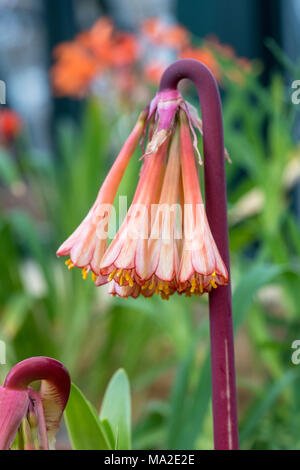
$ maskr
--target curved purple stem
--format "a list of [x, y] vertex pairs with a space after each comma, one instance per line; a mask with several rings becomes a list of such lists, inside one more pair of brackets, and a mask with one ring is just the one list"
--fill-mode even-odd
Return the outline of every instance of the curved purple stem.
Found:
[[[221, 103], [218, 87], [212, 74], [207, 67], [198, 61], [190, 59], [184, 59], [176, 62], [167, 68], [162, 77], [160, 85], [160, 91], [164, 91], [176, 89], [179, 81], [186, 78], [191, 80], [195, 84], [198, 94], [201, 108], [203, 124], [204, 169], [205, 175], [205, 200], [208, 219], [213, 236], [230, 276], [227, 212], [227, 202], [224, 157], [224, 142]], [[213, 409], [215, 450], [238, 449], [238, 432], [235, 373], [231, 291], [230, 278], [228, 285], [214, 289], [209, 295], [212, 384], [212, 401]]]
[[45, 380], [51, 382], [55, 387], [60, 397], [63, 408], [65, 407], [69, 396], [71, 383], [69, 373], [62, 363], [54, 359], [46, 357], [35, 357], [26, 359], [15, 365], [7, 375], [3, 386], [8, 389], [21, 390], [27, 390], [30, 383], [39, 380]]

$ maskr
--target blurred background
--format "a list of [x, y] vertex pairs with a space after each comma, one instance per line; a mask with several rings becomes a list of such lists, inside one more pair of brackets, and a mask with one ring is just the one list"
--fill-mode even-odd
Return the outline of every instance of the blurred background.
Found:
[[[55, 257], [56, 249], [86, 215], [113, 160], [141, 110], [155, 93], [162, 73], [168, 64], [181, 57], [197, 58], [210, 67], [218, 81], [222, 94], [225, 140], [232, 162], [227, 165], [228, 197], [241, 447], [253, 449], [300, 449], [300, 366], [292, 363], [292, 342], [300, 338], [300, 291], [299, 287], [300, 225], [300, 134], [299, 105], [292, 102], [292, 82], [300, 78], [300, 0], [213, 0], [209, 2], [192, 0], [62, 0], [0, 0], [0, 79], [6, 84], [6, 103], [0, 105], [0, 250], [1, 270], [0, 295], [0, 339], [6, 343], [6, 364], [0, 366], [2, 381], [12, 365], [28, 356], [45, 355], [60, 359], [71, 372], [72, 379], [98, 408], [109, 379], [117, 368], [124, 367], [129, 375], [132, 391], [133, 421], [133, 447], [139, 449], [209, 449], [213, 447], [210, 393], [209, 340], [207, 299], [174, 297], [167, 302], [158, 298], [129, 300], [110, 298], [104, 288], [95, 288], [90, 280], [82, 281], [80, 270], [67, 271], [64, 261]], [[140, 165], [138, 153], [130, 164], [118, 193], [133, 196]], [[194, 87], [183, 85], [184, 96], [197, 105]], [[67, 438], [62, 431], [58, 446], [68, 446]]]

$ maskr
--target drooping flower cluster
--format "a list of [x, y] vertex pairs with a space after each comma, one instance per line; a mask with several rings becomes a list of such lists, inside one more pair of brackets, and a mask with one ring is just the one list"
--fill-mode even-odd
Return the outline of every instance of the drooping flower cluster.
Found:
[[[207, 220], [200, 187], [197, 162], [201, 160], [197, 142], [197, 132], [202, 132], [202, 123], [195, 108], [184, 100], [177, 90], [158, 93], [141, 115], [105, 180], [92, 207], [84, 220], [71, 236], [64, 242], [57, 252], [57, 256], [70, 256], [66, 263], [69, 269], [77, 266], [82, 269], [82, 275], [85, 280], [90, 272], [96, 285], [109, 284], [109, 293], [123, 297], [151, 296], [155, 293], [166, 299], [176, 292], [189, 296], [193, 294], [200, 295], [228, 282], [228, 274], [213, 238]], [[109, 221], [115, 196], [126, 167], [140, 140], [144, 141], [147, 136], [148, 142], [144, 153], [140, 177], [132, 203], [122, 224], [107, 248]]]

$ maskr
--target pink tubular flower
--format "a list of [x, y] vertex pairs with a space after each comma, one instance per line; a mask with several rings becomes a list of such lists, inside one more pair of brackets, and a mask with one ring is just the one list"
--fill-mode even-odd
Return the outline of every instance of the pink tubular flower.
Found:
[[147, 279], [141, 290], [150, 290], [150, 293], [154, 288], [156, 293], [160, 292], [162, 297], [166, 299], [176, 291], [179, 260], [179, 236], [180, 236], [177, 225], [178, 211], [180, 215], [181, 207], [178, 203], [180, 176], [179, 131], [177, 127], [170, 145], [169, 157], [158, 206], [155, 212], [154, 219], [148, 244], [148, 251], [147, 256], [149, 261], [144, 266], [144, 270], [142, 277]]
[[141, 114], [132, 132], [123, 146], [104, 182], [99, 192], [95, 202], [84, 220], [68, 239], [63, 243], [57, 251], [57, 256], [70, 256], [66, 263], [69, 269], [76, 266], [82, 269], [82, 275], [85, 280], [91, 270], [94, 282], [99, 274], [100, 261], [103, 255], [107, 245], [106, 229], [109, 221], [110, 207], [113, 203], [118, 187], [128, 164], [134, 152], [143, 133], [147, 111], [145, 110]]
[[[100, 271], [103, 276], [108, 276], [109, 282], [113, 279], [121, 286], [126, 285], [133, 288], [135, 284], [142, 284], [142, 273], [144, 269], [145, 251], [148, 241], [149, 231], [148, 227], [149, 223], [149, 214], [152, 205], [158, 203], [165, 163], [167, 143], [166, 141], [157, 151], [154, 155], [146, 155], [143, 165], [140, 179], [132, 204], [124, 221], [119, 231], [102, 258], [100, 265]], [[100, 279], [95, 283], [100, 286]]]
[[[68, 372], [61, 363], [53, 359], [45, 357], [34, 357], [25, 360], [14, 366], [7, 376], [4, 384], [0, 389], [0, 450], [8, 450], [11, 446], [19, 429], [23, 444], [25, 450], [54, 448], [55, 438], [64, 409], [67, 403], [70, 391], [70, 378]], [[35, 380], [41, 380], [40, 392], [37, 392], [28, 385]]]
[[185, 213], [184, 214], [184, 236], [181, 260], [178, 277], [179, 291], [184, 291], [188, 294], [194, 293], [199, 295], [206, 291], [210, 291], [212, 287], [215, 288], [219, 285], [227, 284], [228, 280], [228, 272], [221, 258], [211, 233], [208, 223], [204, 207], [196, 165], [193, 156], [193, 148], [188, 123], [185, 116], [181, 114], [180, 138], [181, 148], [181, 159]]
[[[157, 94], [139, 121], [109, 173], [90, 212], [78, 228], [60, 248], [56, 254], [71, 256], [67, 263], [70, 268], [76, 265], [82, 269], [84, 279], [91, 269], [96, 286], [109, 283], [109, 293], [125, 298], [142, 296], [149, 297], [155, 293], [165, 299], [176, 292], [199, 295], [227, 282], [228, 278], [226, 267], [222, 261], [209, 228], [201, 195], [195, 156], [201, 164], [201, 158], [198, 148], [196, 132], [202, 133], [202, 123], [195, 108], [183, 99], [181, 94], [176, 90], [166, 90]], [[148, 139], [139, 181], [132, 203], [120, 228], [110, 245], [106, 248], [106, 236], [100, 237], [101, 233], [108, 223], [109, 214], [106, 205], [112, 204], [119, 184], [127, 164], [142, 134], [144, 140], [147, 134]], [[199, 223], [196, 227], [193, 239], [189, 241], [195, 222]]]

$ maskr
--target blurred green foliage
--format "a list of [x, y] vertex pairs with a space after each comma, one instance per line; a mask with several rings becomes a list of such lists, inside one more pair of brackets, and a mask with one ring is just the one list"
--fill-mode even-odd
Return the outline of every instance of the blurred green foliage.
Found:
[[[91, 281], [82, 281], [80, 270], [67, 271], [62, 259], [56, 259], [55, 251], [65, 238], [76, 228], [93, 202], [113, 156], [125, 138], [128, 125], [119, 117], [112, 126], [103, 107], [95, 98], [87, 102], [80, 127], [71, 122], [60, 122], [57, 131], [57, 147], [53, 155], [35, 154], [23, 140], [16, 149], [17, 158], [2, 148], [0, 155], [0, 173], [3, 197], [0, 219], [1, 267], [0, 300], [0, 317], [1, 339], [7, 343], [7, 366], [1, 366], [0, 372], [3, 377], [11, 365], [29, 356], [48, 355], [61, 360], [71, 372], [72, 379], [98, 409], [108, 381], [116, 369], [123, 367], [129, 376], [132, 392], [133, 429], [133, 448], [161, 448], [178, 449], [213, 448], [210, 391], [209, 335], [207, 298], [188, 299], [173, 295], [168, 302], [157, 298], [122, 300], [108, 297], [105, 288], [95, 288]], [[291, 343], [300, 336], [300, 295], [299, 282], [300, 230], [291, 209], [291, 190], [299, 169], [300, 149], [292, 139], [296, 108], [291, 103], [281, 76], [274, 76], [268, 88], [263, 88], [255, 76], [249, 76], [244, 84], [237, 85], [228, 81], [223, 101], [225, 140], [233, 163], [227, 165], [230, 236], [241, 443], [242, 448], [277, 449], [300, 449], [300, 368], [291, 363]], [[132, 195], [138, 178], [139, 163], [137, 154], [132, 160], [118, 194]], [[86, 402], [78, 390], [73, 388], [70, 405], [77, 400], [85, 413]], [[90, 417], [93, 426], [98, 426], [93, 410]], [[72, 436], [73, 443], [79, 436]]]

